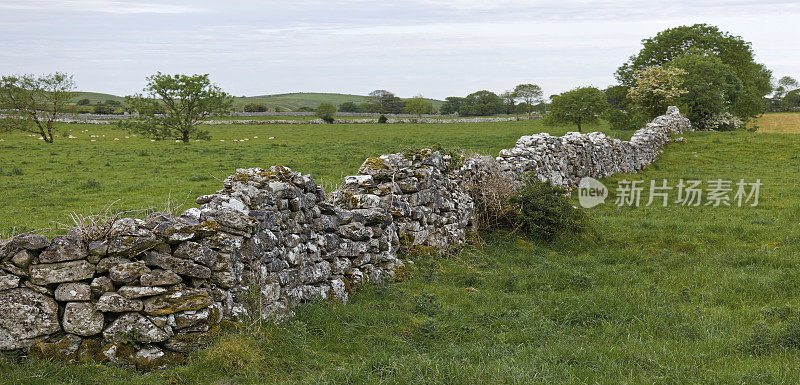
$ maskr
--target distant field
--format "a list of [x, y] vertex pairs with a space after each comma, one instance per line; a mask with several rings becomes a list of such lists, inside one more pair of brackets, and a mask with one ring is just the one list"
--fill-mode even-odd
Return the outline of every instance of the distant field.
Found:
[[768, 113], [760, 117], [756, 122], [759, 127], [758, 132], [769, 133], [800, 133], [800, 113]]
[[[540, 120], [498, 123], [434, 124], [241, 125], [207, 126], [213, 141], [186, 144], [171, 142], [156, 142], [132, 136], [114, 126], [67, 124], [61, 126], [77, 139], [56, 138], [55, 144], [48, 144], [21, 133], [0, 136], [0, 207], [0, 235], [52, 226], [51, 220], [65, 221], [67, 213], [74, 211], [81, 213], [97, 212], [105, 205], [121, 198], [114, 207], [121, 209], [163, 208], [169, 196], [192, 208], [195, 197], [222, 189], [221, 180], [235, 172], [236, 168], [263, 167], [279, 164], [312, 175], [329, 189], [341, 182], [342, 176], [354, 174], [366, 157], [399, 151], [404, 146], [430, 146], [437, 143], [495, 155], [500, 149], [511, 147], [521, 135], [545, 131], [559, 136], [572, 129], [544, 127]], [[590, 129], [605, 129], [604, 125]]]

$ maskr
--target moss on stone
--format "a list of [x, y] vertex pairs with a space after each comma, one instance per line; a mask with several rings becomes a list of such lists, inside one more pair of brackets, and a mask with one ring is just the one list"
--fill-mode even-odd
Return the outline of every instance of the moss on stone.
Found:
[[384, 160], [379, 158], [373, 157], [368, 157], [363, 164], [363, 167], [369, 168], [375, 170], [383, 170], [391, 168], [386, 164]]

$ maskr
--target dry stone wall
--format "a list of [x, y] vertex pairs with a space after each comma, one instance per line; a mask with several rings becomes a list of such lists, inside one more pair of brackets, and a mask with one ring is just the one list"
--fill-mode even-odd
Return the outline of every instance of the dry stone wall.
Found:
[[281, 167], [239, 169], [225, 180], [221, 191], [197, 198], [198, 206], [176, 216], [156, 212], [143, 219], [120, 219], [98, 229], [77, 229], [49, 240], [42, 235], [24, 234], [0, 243], [0, 350], [26, 349], [38, 354], [78, 361], [95, 360], [131, 365], [146, 371], [178, 361], [217, 332], [223, 320], [238, 320], [248, 315], [256, 317], [280, 317], [290, 313], [292, 304], [318, 300], [347, 301], [351, 292], [366, 282], [379, 282], [394, 275], [403, 264], [397, 255], [403, 248], [422, 247], [444, 248], [463, 241], [473, 222], [474, 202], [468, 193], [470, 184], [496, 171], [519, 181], [526, 172], [559, 185], [573, 185], [583, 176], [603, 177], [618, 172], [635, 172], [656, 159], [670, 135], [689, 129], [689, 122], [672, 107], [667, 113], [635, 133], [629, 142], [598, 134], [568, 134], [561, 138], [540, 134], [520, 138], [514, 148], [501, 151], [500, 157], [449, 155], [427, 149], [366, 159], [357, 175], [345, 177], [341, 188], [327, 195], [312, 177]]

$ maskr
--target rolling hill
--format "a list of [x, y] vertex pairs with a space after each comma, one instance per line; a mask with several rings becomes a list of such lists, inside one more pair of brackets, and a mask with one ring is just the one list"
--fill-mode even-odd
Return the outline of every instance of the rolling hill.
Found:
[[[293, 110], [302, 107], [308, 107], [315, 108], [321, 103], [330, 103], [337, 106], [345, 102], [351, 102], [360, 103], [368, 101], [370, 97], [363, 95], [342, 94], [336, 93], [293, 93], [239, 97], [234, 97], [234, 106], [238, 107], [248, 103], [255, 103], [262, 104], [280, 111]], [[92, 105], [103, 102], [107, 100], [114, 100], [124, 102], [124, 97], [109, 94], [89, 92], [77, 92], [77, 96], [72, 100], [76, 102], [82, 99], [89, 99]], [[440, 108], [444, 101], [433, 99], [428, 99], [432, 104], [434, 108]]]

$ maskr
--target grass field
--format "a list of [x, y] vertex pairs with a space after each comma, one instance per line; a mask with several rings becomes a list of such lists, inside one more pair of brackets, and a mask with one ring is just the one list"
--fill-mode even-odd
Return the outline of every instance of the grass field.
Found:
[[766, 113], [756, 121], [759, 127], [758, 132], [767, 133], [800, 133], [800, 113]]
[[[186, 365], [146, 374], [104, 365], [75, 365], [32, 359], [0, 365], [0, 383], [140, 384], [237, 383], [300, 384], [472, 384], [476, 383], [665, 384], [708, 383], [765, 384], [800, 383], [800, 203], [797, 192], [800, 168], [795, 135], [736, 132], [686, 133], [687, 142], [668, 145], [661, 158], [638, 175], [621, 175], [603, 180], [611, 188], [621, 179], [668, 180], [672, 186], [680, 179], [761, 179], [763, 184], [758, 207], [619, 207], [608, 203], [587, 211], [591, 225], [587, 234], [570, 235], [546, 245], [513, 234], [485, 234], [483, 247], [468, 246], [446, 257], [415, 256], [414, 279], [365, 289], [354, 296], [350, 304], [316, 303], [297, 307], [296, 316], [281, 324], [228, 330], [205, 350], [194, 353]], [[32, 139], [16, 138], [0, 144], [3, 165], [18, 164], [23, 175], [1, 176], [5, 192], [20, 209], [5, 209], [1, 216], [35, 223], [44, 212], [100, 203], [110, 196], [126, 196], [137, 204], [156, 204], [166, 197], [165, 183], [202, 193], [218, 187], [219, 181], [185, 181], [207, 169], [223, 177], [233, 167], [292, 162], [297, 168], [334, 181], [337, 173], [352, 173], [364, 155], [380, 153], [400, 145], [437, 141], [445, 145], [464, 146], [490, 153], [511, 145], [519, 134], [540, 130], [537, 121], [459, 126], [397, 126], [395, 131], [369, 126], [342, 127], [343, 132], [323, 131], [334, 127], [224, 127], [213, 134], [227, 141], [184, 145], [136, 140], [113, 142], [108, 138], [87, 144], [84, 139], [47, 146]], [[231, 138], [274, 135], [279, 142], [229, 142]], [[80, 188], [86, 178], [94, 178], [100, 186]], [[257, 132], [266, 129], [286, 130], [282, 134]], [[66, 165], [47, 166], [50, 159]], [[70, 204], [58, 198], [75, 196]]]

